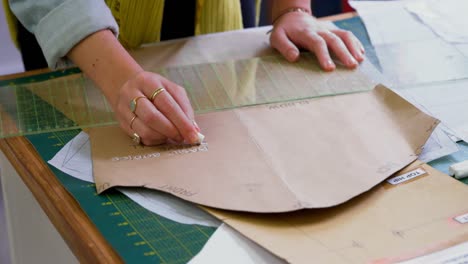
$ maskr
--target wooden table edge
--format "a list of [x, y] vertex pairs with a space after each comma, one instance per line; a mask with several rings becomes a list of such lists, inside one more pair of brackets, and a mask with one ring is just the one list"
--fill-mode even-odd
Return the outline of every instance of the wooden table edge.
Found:
[[40, 205], [50, 220], [80, 263], [124, 263], [120, 257], [100, 233], [84, 211], [73, 197], [58, 180], [57, 178], [40, 156], [30, 142], [24, 137], [11, 137], [13, 138], [0, 139], [0, 148], [3, 152]]

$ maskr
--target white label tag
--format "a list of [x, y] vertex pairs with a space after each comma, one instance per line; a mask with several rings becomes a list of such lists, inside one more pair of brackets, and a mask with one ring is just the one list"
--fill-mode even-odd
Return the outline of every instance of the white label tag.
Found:
[[417, 168], [417, 169], [410, 172], [406, 173], [402, 175], [397, 176], [387, 180], [387, 182], [393, 185], [399, 184], [407, 181], [420, 176], [426, 174], [427, 172], [421, 168]]
[[465, 214], [455, 217], [454, 219], [461, 224], [463, 224], [468, 223], [468, 213], [465, 213]]

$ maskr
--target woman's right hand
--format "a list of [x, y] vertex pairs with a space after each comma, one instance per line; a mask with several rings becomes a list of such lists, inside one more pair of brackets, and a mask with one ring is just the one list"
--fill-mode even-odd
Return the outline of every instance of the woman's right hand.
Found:
[[119, 92], [113, 107], [117, 118], [122, 129], [136, 141], [145, 145], [156, 145], [165, 143], [169, 140], [175, 142], [193, 144], [200, 143], [198, 133], [200, 129], [194, 121], [194, 112], [186, 93], [185, 89], [161, 76], [157, 74], [145, 71], [141, 71], [124, 83]]
[[[73, 47], [67, 55], [100, 88], [112, 107], [121, 127], [135, 142], [147, 145], [156, 145], [165, 143], [169, 140], [183, 143], [192, 144], [201, 143], [198, 135], [199, 129], [194, 120], [194, 112], [184, 89], [176, 84], [155, 73], [143, 71], [141, 67], [122, 46], [110, 30], [101, 30], [86, 37]], [[150, 100], [153, 94], [160, 88], [165, 88], [159, 93]]]

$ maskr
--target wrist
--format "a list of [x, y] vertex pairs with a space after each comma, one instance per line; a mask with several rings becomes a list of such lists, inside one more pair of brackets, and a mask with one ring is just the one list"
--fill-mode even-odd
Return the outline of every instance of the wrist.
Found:
[[300, 7], [290, 7], [280, 12], [275, 16], [272, 17], [272, 23], [273, 25], [284, 16], [290, 13], [303, 13], [308, 15], [312, 15], [310, 9], [308, 9]]
[[271, 17], [272, 21], [277, 21], [278, 19], [286, 14], [291, 12], [292, 11], [287, 11], [294, 8], [300, 9], [306, 13], [312, 15], [311, 8], [311, 0], [274, 0], [272, 1], [271, 10]]
[[108, 30], [101, 30], [90, 35], [78, 43], [67, 55], [89, 78], [93, 80], [96, 85], [101, 89], [111, 105], [114, 105], [118, 97], [118, 92], [124, 84], [128, 80], [135, 76], [144, 69], [133, 59], [118, 41], [116, 37]]

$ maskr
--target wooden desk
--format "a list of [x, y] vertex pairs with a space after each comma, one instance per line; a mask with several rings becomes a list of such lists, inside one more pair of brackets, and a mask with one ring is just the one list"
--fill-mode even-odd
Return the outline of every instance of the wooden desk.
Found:
[[[61, 184], [27, 139], [23, 137], [0, 139], [0, 156], [5, 198], [7, 205], [7, 215], [10, 219], [9, 226], [11, 233], [16, 235], [11, 240], [13, 250], [11, 258], [19, 263], [68, 263], [77, 261], [87, 263], [118, 263], [122, 262], [120, 257], [102, 236], [75, 200]], [[147, 69], [152, 69], [163, 66], [170, 66], [182, 64], [221, 61], [235, 58], [240, 59], [267, 55], [275, 52], [269, 47], [266, 35], [267, 28], [216, 34], [148, 46], [131, 54]], [[22, 77], [39, 72], [29, 72], [22, 74], [1, 77], [5, 79]], [[354, 16], [354, 14], [347, 14], [327, 19], [337, 20]], [[228, 39], [232, 45], [221, 45]], [[158, 54], [152, 57], [147, 54]], [[206, 52], [208, 46], [210, 53]]]

